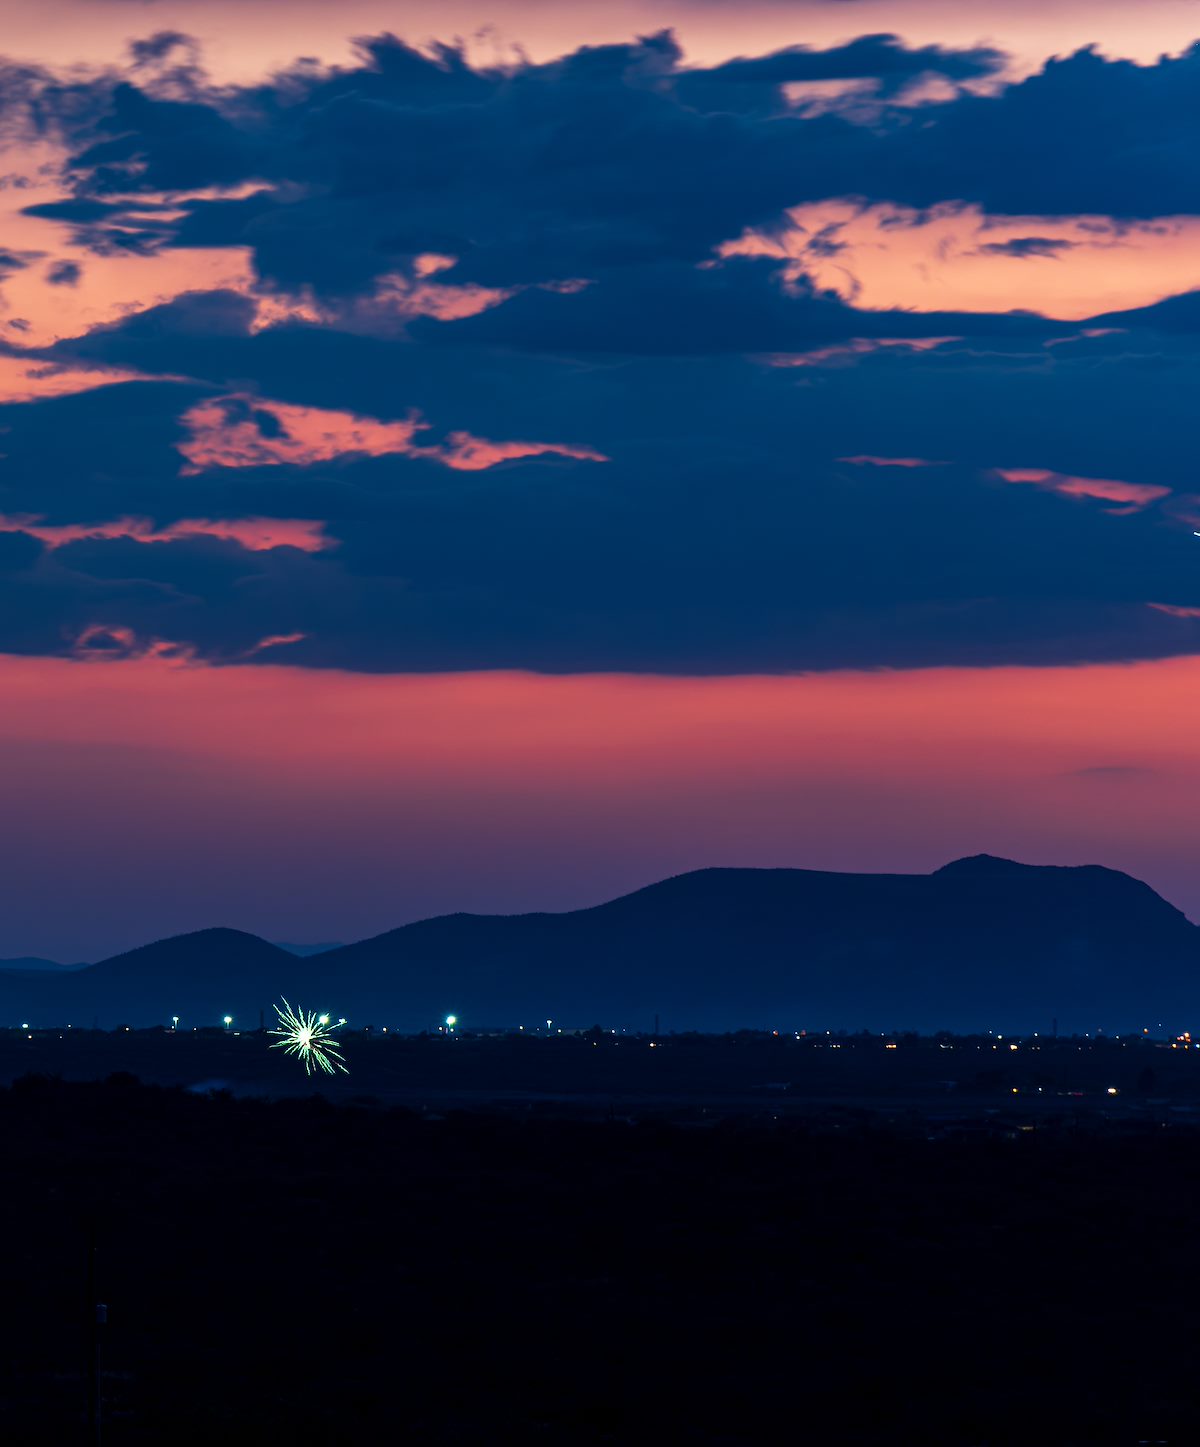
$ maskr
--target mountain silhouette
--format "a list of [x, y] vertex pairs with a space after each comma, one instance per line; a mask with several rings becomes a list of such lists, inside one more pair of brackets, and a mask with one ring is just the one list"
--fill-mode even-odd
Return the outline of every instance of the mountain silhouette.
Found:
[[85, 967], [84, 963], [66, 964], [35, 956], [25, 956], [0, 960], [0, 971], [39, 972], [43, 971], [58, 972], [77, 970]]
[[676, 876], [590, 909], [509, 916], [454, 914], [416, 923], [305, 959], [239, 930], [213, 929], [159, 941], [65, 976], [0, 976], [0, 1016], [49, 1023], [152, 1024], [179, 1014], [184, 1024], [217, 1025], [225, 1014], [251, 1029], [279, 996], [359, 1022], [420, 1030], [454, 1012], [465, 1027], [544, 1024], [645, 1029], [660, 1015], [663, 1029], [924, 1029], [1048, 1031], [1056, 1018], [1064, 1031], [1187, 1029], [1200, 1018], [1200, 930], [1145, 884], [1102, 866], [1040, 867], [979, 855], [924, 875], [848, 874], [789, 869], [707, 869]]

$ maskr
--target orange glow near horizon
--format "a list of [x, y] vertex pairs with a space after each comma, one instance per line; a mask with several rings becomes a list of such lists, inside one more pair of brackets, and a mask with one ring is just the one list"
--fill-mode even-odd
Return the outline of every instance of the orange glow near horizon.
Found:
[[[5, 865], [15, 898], [50, 866], [73, 880], [73, 919], [10, 920], [6, 949], [63, 954], [72, 929], [112, 949], [172, 931], [224, 922], [282, 938], [352, 938], [446, 909], [512, 910], [582, 906], [669, 874], [706, 865], [794, 866], [889, 871], [926, 870], [963, 854], [986, 851], [1044, 863], [1102, 862], [1136, 874], [1197, 915], [1200, 903], [1190, 863], [1200, 842], [1200, 751], [1193, 726], [1200, 695], [1200, 659], [1074, 668], [845, 673], [788, 677], [542, 676], [512, 673], [380, 677], [270, 665], [205, 668], [164, 650], [126, 661], [0, 658], [0, 807], [27, 822]], [[126, 898], [113, 884], [128, 869], [139, 883]]]
[[[0, 953], [93, 959], [165, 934], [226, 923], [278, 940], [352, 940], [436, 913], [584, 907], [685, 869], [724, 865], [923, 872], [970, 853], [1127, 869], [1200, 920], [1200, 656], [1127, 664], [694, 677], [508, 672], [390, 675], [316, 668], [312, 660], [666, 657], [660, 647], [610, 652], [639, 628], [650, 646], [673, 617], [693, 665], [734, 666], [751, 655], [724, 603], [762, 552], [749, 609], [821, 608], [825, 658], [876, 657], [859, 640], [894, 605], [902, 648], [941, 638], [951, 657], [986, 656], [1020, 636], [1030, 657], [1070, 657], [1115, 620], [1121, 647], [1193, 646], [1200, 610], [1184, 576], [1200, 506], [1186, 474], [1200, 273], [1200, 216], [986, 215], [961, 193], [1052, 211], [1075, 202], [1141, 214], [1189, 205], [1167, 117], [1191, 64], [1093, 87], [1090, 57], [992, 110], [969, 157], [916, 139], [969, 60], [917, 77], [880, 122], [876, 81], [816, 80], [767, 97], [719, 79], [671, 92], [670, 70], [890, 33], [909, 46], [998, 47], [1010, 60], [963, 89], [994, 91], [1083, 45], [1149, 65], [1200, 37], [1199, 0], [593, 0], [41, 0], [7, 7], [3, 52], [13, 91], [0, 117], [0, 410], [0, 594], [11, 615], [0, 670], [0, 868], [6, 887]], [[364, 66], [363, 38], [387, 31], [432, 55], [437, 37], [499, 76], [502, 117], [476, 101], [491, 81], [437, 81], [392, 54], [380, 74], [304, 91], [323, 65]], [[779, 326], [756, 327], [758, 301], [698, 294], [692, 338], [662, 340], [696, 267], [763, 277], [767, 301], [820, 288], [846, 304], [781, 306]], [[414, 83], [425, 95], [385, 153], [376, 122]], [[591, 54], [532, 79], [520, 67], [644, 36], [638, 55]], [[775, 112], [816, 113], [861, 87], [865, 107], [800, 128]], [[944, 202], [921, 211], [856, 199], [853, 187]], [[1025, 187], [1017, 170], [1054, 125], [1060, 136]], [[801, 347], [812, 349], [726, 355], [741, 335]], [[182, 220], [188, 203], [250, 197], [262, 199]], [[1094, 95], [1117, 96], [1089, 148]], [[1121, 314], [1192, 293], [1145, 322]], [[120, 195], [140, 182], [198, 189]], [[845, 116], [888, 133], [877, 148]], [[877, 158], [911, 181], [874, 180]]]

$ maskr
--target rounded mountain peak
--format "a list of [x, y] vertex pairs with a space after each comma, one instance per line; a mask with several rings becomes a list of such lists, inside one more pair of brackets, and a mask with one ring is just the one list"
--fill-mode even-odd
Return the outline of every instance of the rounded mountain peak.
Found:
[[935, 875], [992, 875], [1032, 869], [1037, 867], [985, 853], [964, 857], [950, 862], [935, 871]]

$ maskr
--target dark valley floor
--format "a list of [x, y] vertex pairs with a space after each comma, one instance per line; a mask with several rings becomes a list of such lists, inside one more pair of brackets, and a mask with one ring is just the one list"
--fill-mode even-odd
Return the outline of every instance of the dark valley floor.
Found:
[[939, 1139], [876, 1120], [730, 1118], [705, 1130], [655, 1122], [552, 1120], [451, 1112], [437, 1119], [375, 1105], [201, 1095], [115, 1077], [101, 1084], [28, 1077], [0, 1091], [6, 1308], [0, 1319], [0, 1429], [6, 1441], [36, 1446], [86, 1441], [90, 1248], [95, 1241], [95, 1295], [109, 1307], [101, 1350], [104, 1443], [144, 1447], [270, 1439], [304, 1444], [483, 1441], [741, 1443], [788, 1438], [856, 1444], [912, 1441], [956, 1447], [1194, 1441], [1200, 1135], [1187, 1126], [1131, 1121], [1116, 1129], [1021, 1129]]

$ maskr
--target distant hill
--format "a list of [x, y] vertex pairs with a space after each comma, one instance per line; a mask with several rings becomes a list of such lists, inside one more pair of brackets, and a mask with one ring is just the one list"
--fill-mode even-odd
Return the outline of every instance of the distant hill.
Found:
[[362, 1022], [418, 1030], [455, 1013], [464, 1025], [558, 1023], [648, 1029], [659, 1014], [663, 1029], [806, 1028], [1049, 1030], [1055, 1017], [1063, 1031], [1187, 1028], [1200, 1023], [1200, 930], [1143, 883], [1110, 869], [1035, 867], [980, 855], [923, 875], [862, 875], [783, 869], [709, 869], [674, 877], [594, 908], [558, 914], [504, 916], [450, 915], [417, 923], [306, 959], [237, 930], [208, 930], [152, 944], [63, 977], [0, 977], [0, 1019], [146, 1024], [181, 1016], [184, 1024], [215, 1024], [227, 1013], [249, 1028], [279, 995]]
[[304, 958], [319, 954], [327, 953], [333, 950], [343, 947], [344, 942], [338, 941], [311, 943], [298, 943], [278, 941], [274, 941], [277, 947], [295, 956]]
[[0, 971], [40, 972], [42, 971], [59, 972], [79, 970], [86, 967], [84, 963], [72, 964], [64, 964], [39, 957], [17, 957], [8, 959], [0, 959]]

